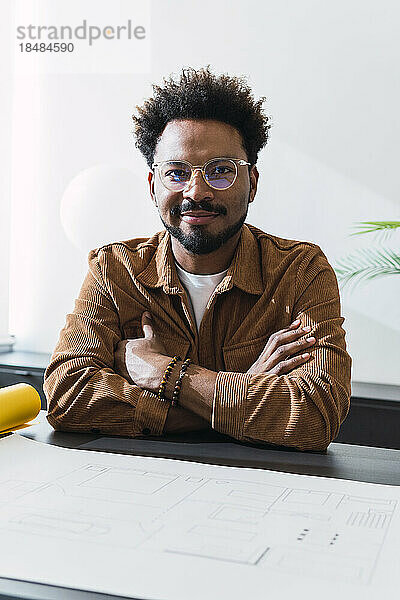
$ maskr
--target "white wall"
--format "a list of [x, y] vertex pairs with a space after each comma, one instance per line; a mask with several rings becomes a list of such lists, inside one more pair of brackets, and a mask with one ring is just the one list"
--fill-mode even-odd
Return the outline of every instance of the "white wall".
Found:
[[[284, 237], [314, 241], [320, 245], [332, 263], [354, 249], [374, 242], [367, 236], [349, 238], [354, 222], [364, 220], [399, 219], [398, 157], [400, 89], [398, 75], [400, 48], [397, 25], [400, 15], [397, 2], [296, 0], [280, 1], [233, 0], [229, 2], [161, 0], [151, 2], [151, 72], [146, 74], [44, 75], [15, 89], [11, 262], [11, 298], [10, 331], [18, 337], [17, 349], [52, 352], [67, 312], [71, 311], [87, 267], [87, 252], [71, 242], [60, 221], [60, 203], [65, 188], [78, 173], [94, 165], [105, 164], [130, 168], [137, 182], [136, 195], [101, 201], [94, 224], [83, 210], [89, 241], [96, 240], [96, 244], [150, 234], [163, 228], [146, 191], [146, 165], [134, 147], [130, 117], [134, 107], [152, 92], [150, 84], [183, 67], [210, 64], [216, 71], [247, 75], [256, 95], [266, 95], [273, 122], [270, 141], [260, 157], [259, 168], [261, 174], [258, 195], [249, 212], [247, 221], [265, 230]], [[343, 288], [342, 303], [355, 381], [400, 384], [399, 355], [400, 332], [399, 277], [391, 276], [356, 288], [352, 293]], [[391, 241], [399, 247], [399, 237]]]
[[12, 58], [11, 33], [8, 25], [11, 18], [11, 5], [7, 3], [3, 8], [0, 23], [0, 38], [3, 42], [0, 54], [0, 70], [2, 77], [2, 89], [0, 97], [0, 225], [0, 339], [4, 339], [8, 335], [9, 323], [9, 257], [10, 235], [10, 207], [11, 185], [11, 155], [10, 151], [12, 140], [11, 116], [12, 104]]

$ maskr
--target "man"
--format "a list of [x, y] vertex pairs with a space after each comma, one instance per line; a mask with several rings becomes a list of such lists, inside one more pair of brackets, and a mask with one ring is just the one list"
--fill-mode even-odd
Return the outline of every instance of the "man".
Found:
[[[49, 401], [48, 420], [55, 429], [132, 436], [212, 429], [242, 441], [290, 446], [302, 450], [324, 450], [336, 436], [349, 408], [351, 359], [347, 352], [336, 276], [320, 247], [312, 243], [286, 239], [268, 234], [245, 222], [249, 205], [255, 198], [259, 174], [256, 165], [258, 152], [267, 142], [269, 125], [262, 108], [263, 99], [256, 101], [243, 79], [212, 74], [209, 69], [186, 69], [178, 80], [170, 79], [154, 89], [154, 95], [134, 115], [136, 143], [149, 164], [149, 191], [165, 229], [151, 237], [111, 243], [89, 252], [89, 269], [72, 313], [68, 315], [50, 363], [45, 372], [44, 390]], [[180, 390], [178, 403], [171, 403], [176, 381]], [[186, 372], [181, 368], [186, 358], [191, 360]]]

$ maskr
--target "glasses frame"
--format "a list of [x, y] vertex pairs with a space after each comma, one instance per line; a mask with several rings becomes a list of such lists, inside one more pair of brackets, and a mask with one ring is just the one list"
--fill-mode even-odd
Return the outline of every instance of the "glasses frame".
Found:
[[[158, 169], [160, 181], [168, 191], [174, 191], [179, 192], [183, 191], [188, 187], [189, 187], [196, 171], [200, 169], [203, 179], [207, 185], [213, 189], [220, 191], [224, 191], [230, 188], [236, 181], [238, 173], [238, 166], [251, 166], [251, 163], [241, 159], [229, 157], [216, 157], [207, 161], [202, 165], [193, 165], [188, 161], [179, 159], [173, 160], [175, 159], [166, 160], [159, 163], [153, 163], [151, 167], [153, 173], [157, 167]], [[235, 166], [235, 176], [230, 185], [225, 188], [219, 188], [214, 186], [206, 179], [205, 172], [206, 167], [212, 162], [218, 160], [229, 160], [233, 162]], [[185, 164], [189, 166], [191, 170], [191, 174], [190, 178], [186, 184], [182, 189], [178, 190], [170, 188], [166, 185], [161, 177], [159, 170], [165, 163], [176, 162]]]

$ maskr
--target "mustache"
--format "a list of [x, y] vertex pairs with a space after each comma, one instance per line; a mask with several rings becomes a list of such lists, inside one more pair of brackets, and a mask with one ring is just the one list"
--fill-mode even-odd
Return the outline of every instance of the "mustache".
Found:
[[181, 206], [177, 205], [171, 208], [170, 214], [174, 216], [178, 216], [182, 213], [190, 211], [201, 210], [205, 212], [216, 213], [226, 215], [228, 210], [223, 206], [219, 205], [213, 205], [206, 201], [201, 202], [196, 204], [196, 203], [188, 201], [184, 201]]

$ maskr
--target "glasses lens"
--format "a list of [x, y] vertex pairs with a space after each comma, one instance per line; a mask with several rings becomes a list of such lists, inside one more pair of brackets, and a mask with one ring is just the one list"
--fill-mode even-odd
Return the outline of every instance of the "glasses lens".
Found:
[[209, 184], [216, 189], [225, 189], [231, 186], [235, 180], [236, 176], [236, 165], [233, 160], [225, 159], [218, 159], [210, 162], [205, 169], [205, 176]]
[[190, 166], [185, 163], [177, 161], [170, 161], [163, 164], [160, 173], [161, 179], [165, 186], [169, 189], [178, 191], [183, 189], [191, 177], [191, 170]]

